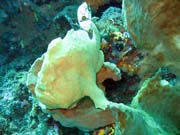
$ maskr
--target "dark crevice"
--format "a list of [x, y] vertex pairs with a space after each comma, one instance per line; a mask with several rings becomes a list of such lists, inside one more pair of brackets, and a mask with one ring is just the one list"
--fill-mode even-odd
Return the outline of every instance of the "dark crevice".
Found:
[[122, 8], [122, 2], [120, 2], [112, 1], [108, 3], [103, 5], [104, 6], [100, 6], [93, 14], [93, 16], [100, 17], [101, 17], [104, 11], [110, 7], [113, 7]]
[[133, 75], [131, 76], [126, 73], [122, 72], [122, 79], [118, 81], [113, 81], [112, 79], [108, 79], [103, 82], [104, 87], [105, 85], [106, 91], [105, 89], [106, 93], [106, 98], [107, 96], [108, 100], [118, 103], [122, 103], [127, 104], [131, 103], [132, 99], [136, 94], [140, 87], [139, 82], [140, 84], [140, 79], [137, 75]]

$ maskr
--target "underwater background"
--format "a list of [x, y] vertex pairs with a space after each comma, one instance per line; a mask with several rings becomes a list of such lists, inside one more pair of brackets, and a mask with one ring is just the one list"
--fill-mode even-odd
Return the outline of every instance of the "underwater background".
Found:
[[[180, 135], [180, 52], [180, 0], [161, 0], [157, 1], [149, 0], [0, 0], [0, 135]], [[100, 35], [100, 41], [94, 44], [99, 46], [97, 52], [103, 52], [102, 64], [98, 70], [92, 72], [94, 79], [92, 83], [86, 82], [90, 77], [89, 72], [89, 68], [94, 66], [92, 64], [86, 65], [82, 62], [86, 56], [96, 64], [101, 60], [100, 56], [96, 57], [95, 51], [88, 50], [88, 53], [83, 52], [84, 46], [88, 45]], [[54, 60], [60, 55], [64, 56], [67, 49], [55, 47], [66, 43], [66, 39], [68, 39], [67, 43], [78, 45], [83, 38], [83, 47], [81, 46], [72, 48], [72, 60], [68, 58], [62, 63]], [[68, 88], [89, 90], [91, 85], [98, 88], [98, 91], [91, 91], [79, 97], [78, 96], [79, 92], [71, 93]], [[59, 99], [52, 99], [58, 95], [65, 94], [63, 103], [65, 104], [70, 101], [74, 103], [66, 107], [57, 107], [56, 102]], [[81, 21], [78, 20], [77, 14], [81, 16], [81, 12], [78, 14], [77, 12], [83, 2], [87, 3], [88, 7], [82, 15]], [[62, 94], [54, 90], [50, 92], [48, 90], [55, 87], [61, 88], [62, 84], [66, 88]], [[78, 84], [70, 79], [61, 82], [65, 77], [75, 78], [74, 73], [79, 73], [77, 78]], [[81, 22], [90, 21], [91, 24], [87, 31]], [[72, 29], [76, 32], [79, 31], [79, 35], [74, 33], [74, 37], [67, 33]], [[62, 41], [55, 43], [51, 41], [61, 36]], [[97, 108], [96, 104], [101, 98], [105, 98], [101, 104]], [[60, 78], [60, 82], [56, 83], [50, 83], [58, 78]], [[45, 98], [42, 96], [43, 90], [48, 93]], [[81, 71], [89, 74], [84, 77], [81, 73]], [[99, 35], [93, 33], [97, 28]], [[40, 84], [39, 78], [43, 80], [44, 84]], [[62, 67], [62, 72], [58, 77], [60, 68]], [[74, 101], [72, 97], [78, 97], [78, 99]], [[106, 100], [111, 102], [105, 104]], [[102, 93], [99, 96], [99, 89]], [[92, 18], [88, 13], [92, 13]], [[89, 87], [84, 85], [89, 83]], [[87, 34], [81, 34], [82, 31]], [[75, 66], [77, 70], [73, 71]], [[70, 71], [72, 66], [73, 72]]]

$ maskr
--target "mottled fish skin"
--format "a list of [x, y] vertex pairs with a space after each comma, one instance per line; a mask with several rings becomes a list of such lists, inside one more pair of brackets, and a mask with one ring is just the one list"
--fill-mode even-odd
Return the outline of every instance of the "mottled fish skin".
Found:
[[89, 38], [92, 39], [93, 37], [93, 30], [91, 28], [88, 32], [87, 30]]

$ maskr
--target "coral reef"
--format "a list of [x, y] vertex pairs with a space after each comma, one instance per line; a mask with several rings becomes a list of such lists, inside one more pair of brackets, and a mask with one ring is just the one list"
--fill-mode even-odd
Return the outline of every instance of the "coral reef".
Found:
[[[100, 70], [100, 71], [97, 75], [97, 83], [99, 87], [103, 87], [103, 83], [107, 78], [111, 77], [116, 81], [121, 78], [117, 78], [118, 69], [115, 64], [119, 65], [119, 68], [127, 67], [127, 72], [136, 73], [134, 68], [132, 67], [132, 63], [124, 64], [127, 62], [132, 62], [139, 63], [132, 58], [137, 56], [139, 62], [141, 60], [136, 49], [133, 45], [128, 36], [119, 30], [111, 32], [111, 29], [108, 30], [110, 39], [109, 41], [112, 45], [119, 42], [125, 43], [126, 50], [121, 50], [115, 53], [123, 53], [116, 56], [118, 60], [111, 65], [107, 61], [102, 69], [102, 67], [104, 60], [99, 55], [103, 56], [102, 51], [100, 54], [100, 36], [98, 31], [91, 19], [91, 15], [86, 4], [84, 2], [79, 8], [77, 13], [80, 26], [83, 30], [76, 30], [78, 31], [69, 30], [64, 39], [57, 38], [51, 42], [46, 53], [42, 57], [36, 60], [30, 71], [30, 75], [32, 74], [36, 76], [38, 82], [35, 82], [33, 90], [36, 96], [45, 106], [46, 111], [52, 115], [54, 119], [58, 121], [63, 125], [69, 127], [77, 127], [82, 130], [87, 131], [105, 126], [106, 130], [107, 125], [114, 124], [114, 134], [116, 135], [144, 134], [148, 135], [155, 134], [173, 134], [179, 132], [177, 126], [180, 123], [173, 118], [179, 117], [179, 112], [172, 109], [167, 113], [163, 114], [168, 118], [162, 118], [161, 111], [165, 110], [165, 107], [159, 105], [163, 103], [161, 103], [154, 105], [158, 98], [158, 91], [165, 91], [168, 84], [171, 79], [167, 77], [169, 73], [162, 70], [161, 78], [154, 81], [153, 79], [149, 79], [150, 81], [144, 83], [133, 100], [130, 106], [120, 103], [110, 102], [106, 99], [104, 94], [98, 94], [103, 91], [95, 87], [88, 87], [91, 86], [95, 86], [96, 80], [90, 80], [95, 78], [95, 74]], [[178, 87], [169, 85], [172, 87], [176, 87], [174, 93], [172, 90], [170, 94], [175, 96], [170, 100], [160, 100], [165, 103], [168, 102], [172, 107], [177, 105], [175, 101], [180, 99], [179, 94], [175, 92], [179, 91]], [[85, 61], [81, 58], [80, 60], [76, 58], [80, 54], [84, 54]], [[30, 81], [32, 76], [29, 76], [27, 85], [31, 85]], [[111, 54], [118, 48], [111, 47]], [[163, 92], [165, 95], [163, 99], [166, 99], [169, 93]], [[83, 43], [83, 48], [88, 48], [88, 52], [81, 48]], [[95, 63], [93, 58], [92, 61], [89, 56], [95, 57]], [[103, 45], [102, 49], [107, 48], [107, 45]], [[102, 132], [102, 128], [97, 131], [97, 133]], [[170, 115], [173, 111], [177, 115]], [[84, 69], [79, 70], [82, 64]], [[165, 123], [172, 125], [166, 127]], [[84, 80], [78, 80], [81, 76]], [[122, 26], [118, 26], [119, 28], [123, 29]], [[40, 63], [41, 68], [37, 67]], [[153, 98], [150, 96], [152, 91]], [[36, 73], [38, 69], [40, 73]], [[90, 65], [87, 63], [92, 62]], [[59, 68], [58, 72], [55, 71]], [[112, 76], [113, 73], [116, 77]], [[70, 44], [70, 48], [74, 50], [68, 48]], [[89, 72], [87, 71], [95, 71], [93, 72]], [[50, 73], [50, 76], [46, 75]], [[68, 75], [74, 75], [71, 77]], [[83, 83], [87, 81], [89, 83]], [[105, 86], [103, 90], [106, 90]], [[151, 109], [153, 105], [154, 109]], [[83, 34], [83, 39], [81, 38]], [[156, 78], [155, 74], [154, 78]]]
[[[2, 0], [0, 6], [0, 134], [5, 135], [46, 135], [144, 135], [180, 135], [180, 108], [178, 104], [180, 102], [179, 55], [179, 27], [180, 5], [178, 0], [151, 1], [145, 0], [123, 0], [123, 6], [120, 0], [69, 0], [64, 1], [58, 0]], [[98, 105], [96, 104], [102, 99], [106, 99]], [[93, 8], [91, 13], [89, 6]], [[89, 4], [84, 3], [79, 5], [85, 1]]]
[[[46, 50], [47, 46], [51, 40], [59, 36], [63, 37], [67, 31], [71, 28], [71, 23], [76, 23], [76, 16], [75, 19], [69, 17], [74, 14], [74, 10], [77, 10], [77, 4], [82, 2], [80, 1], [74, 1], [74, 3], [71, 1], [64, 1], [60, 2], [54, 1], [50, 1], [46, 2], [40, 1], [41, 2], [40, 6], [30, 0], [17, 0], [11, 1], [5, 0], [0, 3], [0, 9], [3, 9], [1, 14], [2, 20], [3, 18], [0, 28], [0, 56], [7, 57], [6, 61], [2, 62], [2, 64], [8, 63], [21, 54], [24, 55], [30, 55], [35, 54], [34, 59], [41, 55]], [[67, 5], [73, 5], [68, 7]], [[7, 14], [7, 18], [6, 15], [4, 15]]]

